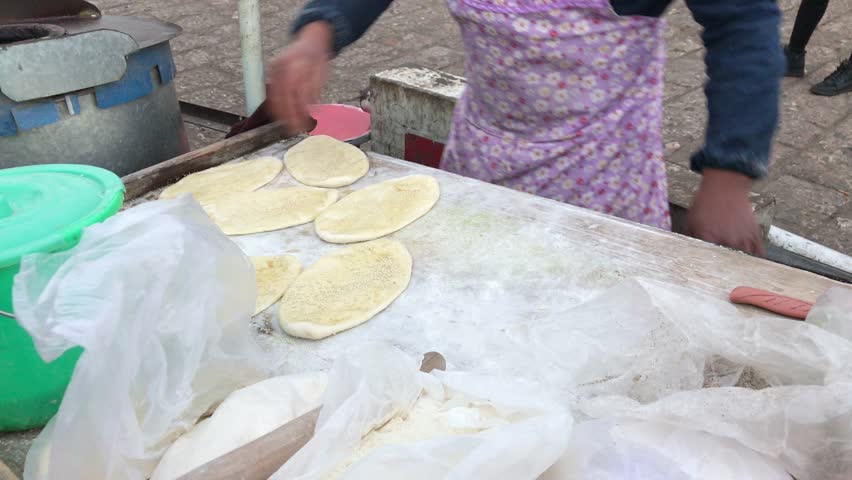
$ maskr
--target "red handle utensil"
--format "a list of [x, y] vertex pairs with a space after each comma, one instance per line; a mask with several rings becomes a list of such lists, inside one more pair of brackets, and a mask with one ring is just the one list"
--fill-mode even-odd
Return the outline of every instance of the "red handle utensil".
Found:
[[804, 320], [813, 306], [813, 303], [808, 302], [763, 290], [755, 288], [742, 286], [734, 289], [729, 296], [731, 303], [754, 306], [781, 315], [800, 320]]

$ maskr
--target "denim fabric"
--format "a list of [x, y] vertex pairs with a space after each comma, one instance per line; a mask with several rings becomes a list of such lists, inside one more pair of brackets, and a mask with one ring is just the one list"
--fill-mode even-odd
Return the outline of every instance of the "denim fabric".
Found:
[[[705, 87], [709, 114], [704, 147], [693, 155], [691, 161], [692, 169], [699, 172], [707, 168], [738, 171], [753, 178], [763, 177], [767, 174], [772, 140], [778, 122], [780, 83], [785, 66], [779, 32], [781, 13], [775, 0], [687, 0], [687, 4], [697, 22], [703, 27], [702, 39], [707, 49], [705, 60], [709, 80]], [[391, 4], [393, 0], [311, 0], [295, 23], [294, 31], [311, 22], [321, 20], [329, 22], [335, 30], [335, 52], [339, 51], [362, 36], [370, 26]], [[610, 0], [617, 14], [658, 17], [663, 14], [672, 0]]]
[[334, 49], [336, 53], [360, 38], [367, 30], [391, 4], [393, 0], [310, 0], [294, 23], [292, 30], [294, 33], [306, 24], [319, 20], [326, 21], [333, 26], [335, 34]]

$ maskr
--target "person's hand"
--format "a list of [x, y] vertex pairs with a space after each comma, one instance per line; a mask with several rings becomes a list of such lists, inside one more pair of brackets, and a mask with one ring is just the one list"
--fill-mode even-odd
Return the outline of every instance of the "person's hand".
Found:
[[759, 227], [754, 216], [748, 195], [751, 184], [751, 179], [740, 173], [722, 170], [706, 169], [703, 173], [703, 179], [700, 187], [694, 198], [687, 220], [688, 234], [696, 238], [737, 249], [754, 255], [766, 256]]
[[318, 101], [327, 80], [333, 44], [333, 29], [327, 22], [314, 22], [303, 27], [296, 36], [291, 44], [277, 55], [270, 64], [270, 83], [269, 105], [272, 115], [290, 130], [304, 132], [313, 128], [313, 121], [308, 112], [308, 106]]

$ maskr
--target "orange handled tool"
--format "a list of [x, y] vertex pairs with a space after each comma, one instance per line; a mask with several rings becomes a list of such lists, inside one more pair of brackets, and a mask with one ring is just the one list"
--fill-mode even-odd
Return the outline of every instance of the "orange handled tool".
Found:
[[749, 287], [745, 287], [741, 286], [734, 289], [730, 295], [730, 301], [736, 304], [749, 305], [764, 309], [765, 310], [795, 319], [804, 320], [813, 306], [813, 303], [808, 302], [774, 293], [765, 290]]

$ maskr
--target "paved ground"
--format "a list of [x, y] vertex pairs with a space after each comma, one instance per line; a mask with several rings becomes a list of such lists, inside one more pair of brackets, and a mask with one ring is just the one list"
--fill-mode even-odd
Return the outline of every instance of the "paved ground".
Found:
[[[852, 0], [832, 0], [827, 16], [811, 41], [807, 79], [784, 81], [783, 121], [776, 143], [773, 167], [769, 179], [755, 186], [755, 190], [776, 196], [779, 206], [777, 225], [852, 255], [852, 111], [852, 94], [828, 99], [810, 95], [807, 88], [827, 75], [852, 48]], [[185, 33], [173, 42], [179, 72], [177, 87], [182, 100], [240, 114], [244, 113], [236, 4], [235, 0], [93, 0], [106, 14], [153, 16], [182, 25]], [[324, 98], [332, 102], [354, 102], [372, 73], [404, 64], [417, 64], [463, 75], [463, 57], [459, 35], [444, 6], [444, 0], [398, 0], [365, 38], [335, 61], [335, 73]], [[671, 182], [676, 185], [694, 181], [686, 169], [689, 153], [701, 143], [706, 113], [701, 88], [704, 79], [701, 42], [698, 37], [699, 30], [680, 1], [669, 14], [665, 134], [668, 160], [673, 164]], [[265, 50], [267, 58], [286, 43], [288, 28], [303, 0], [261, 0]], [[0, 437], [0, 458], [19, 473], [32, 432]], [[195, 147], [220, 139], [220, 132], [191, 128], [191, 141]], [[780, 0], [788, 17], [783, 32], [788, 36], [798, 1]]]
[[[852, 0], [833, 0], [826, 17], [811, 41], [807, 79], [784, 81], [783, 120], [776, 142], [773, 167], [768, 181], [756, 185], [754, 190], [774, 195], [780, 207], [775, 224], [844, 252], [852, 253], [852, 128], [852, 94], [828, 99], [810, 95], [807, 88], [827, 75], [852, 48]], [[173, 42], [179, 73], [177, 85], [181, 99], [236, 113], [243, 113], [238, 20], [234, 0], [187, 0], [179, 3], [168, 0], [96, 0], [107, 14], [154, 16], [180, 24], [186, 32]], [[463, 57], [459, 34], [442, 0], [398, 0], [364, 39], [335, 60], [335, 73], [324, 98], [332, 102], [353, 102], [371, 74], [390, 67], [413, 63], [463, 75]], [[704, 80], [703, 53], [698, 27], [681, 1], [668, 14], [668, 60], [665, 127], [668, 162], [687, 168], [689, 154], [701, 143], [706, 115], [701, 87]], [[288, 28], [303, 0], [262, 0], [264, 49], [268, 58], [287, 41]], [[217, 139], [220, 133], [194, 128], [189, 132], [196, 147]], [[784, 34], [789, 35], [797, 0], [781, 0], [786, 16]], [[672, 184], [691, 182], [686, 168], [673, 167]]]

